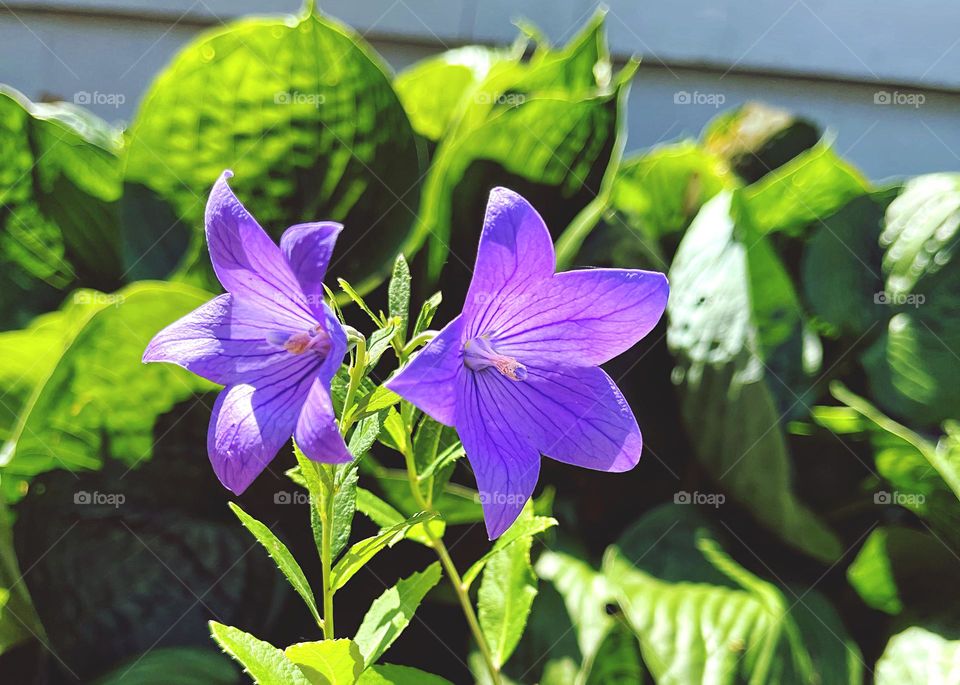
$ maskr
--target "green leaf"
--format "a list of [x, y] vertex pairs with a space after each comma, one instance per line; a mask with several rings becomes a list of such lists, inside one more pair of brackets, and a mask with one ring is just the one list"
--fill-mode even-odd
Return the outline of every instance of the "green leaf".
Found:
[[604, 575], [592, 568], [590, 564], [569, 554], [547, 551], [542, 554], [536, 563], [536, 573], [544, 580], [551, 582], [562, 597], [572, 624], [575, 628], [578, 644], [584, 663], [588, 665], [594, 662], [601, 645], [614, 626], [615, 621], [607, 612], [607, 604], [614, 600], [613, 592]]
[[393, 406], [399, 402], [401, 397], [385, 386], [379, 386], [372, 392], [367, 394], [364, 398], [358, 405], [361, 410], [366, 413], [374, 413]]
[[806, 245], [801, 268], [804, 294], [813, 312], [833, 335], [842, 334], [857, 338], [868, 333], [889, 315], [889, 308], [877, 305], [876, 296], [885, 289], [881, 271], [882, 251], [879, 242], [884, 213], [896, 190], [892, 189], [857, 197], [836, 213], [819, 222]]
[[759, 234], [766, 234], [778, 231], [795, 234], [808, 225], [833, 213], [855, 198], [864, 195], [869, 187], [868, 181], [860, 172], [840, 158], [828, 144], [821, 143], [802, 152], [784, 165], [767, 174], [757, 182], [743, 189], [744, 204], [750, 213]]
[[[643, 237], [656, 240], [668, 235], [683, 231], [705, 202], [724, 189], [737, 187], [739, 182], [722, 159], [689, 140], [656, 148], [649, 152], [624, 160], [618, 172], [613, 191], [612, 206], [629, 226]], [[613, 255], [615, 260], [623, 258], [617, 255]], [[635, 242], [638, 235], [631, 234]]]
[[237, 669], [228, 658], [212, 650], [189, 647], [156, 648], [114, 669], [110, 674], [94, 681], [93, 685], [238, 685], [240, 681]]
[[391, 348], [393, 338], [397, 330], [397, 320], [392, 320], [382, 327], [372, 333], [367, 342], [367, 349], [366, 372], [369, 374], [377, 364], [384, 353]]
[[705, 204], [681, 242], [669, 274], [672, 292], [667, 308], [669, 319], [667, 341], [678, 363], [673, 376], [680, 383], [683, 415], [697, 455], [710, 474], [762, 524], [793, 546], [824, 561], [837, 559], [842, 550], [839, 540], [794, 493], [789, 455], [783, 429], [786, 420], [805, 406], [804, 389], [809, 383], [803, 364], [804, 324], [797, 297], [785, 268], [765, 237], [756, 235], [737, 194], [724, 191]]
[[415, 336], [428, 329], [439, 306], [442, 300], [442, 294], [438, 291], [425, 301], [422, 306], [411, 336]]
[[388, 293], [388, 312], [390, 317], [398, 319], [397, 329], [401, 341], [406, 339], [409, 320], [409, 312], [411, 292], [411, 279], [409, 267], [403, 255], [399, 254], [395, 262], [392, 277], [389, 284]]
[[382, 664], [369, 667], [360, 677], [357, 685], [451, 685], [450, 681], [438, 676], [411, 667], [387, 664]]
[[380, 326], [383, 324], [382, 317], [376, 315], [369, 307], [362, 296], [344, 279], [338, 279], [338, 283], [343, 291], [349, 299], [359, 306], [362, 311], [372, 320], [375, 325]]
[[462, 576], [464, 587], [469, 588], [492, 557], [517, 542], [545, 531], [556, 525], [557, 521], [550, 517], [532, 515], [532, 503], [528, 502], [520, 516], [496, 541], [490, 550], [474, 563]]
[[431, 140], [437, 140], [443, 136], [462, 108], [469, 105], [466, 100], [470, 90], [483, 80], [497, 63], [510, 58], [508, 54], [480, 46], [465, 46], [416, 63], [399, 74], [394, 81], [394, 86], [416, 132]]
[[586, 685], [639, 685], [646, 682], [646, 674], [641, 662], [636, 638], [631, 631], [622, 624], [617, 623], [600, 645], [596, 655], [592, 661], [585, 681]]
[[434, 562], [424, 570], [401, 580], [375, 600], [366, 614], [354, 638], [364, 657], [364, 662], [368, 667], [377, 661], [408, 625], [421, 601], [432, 588], [439, 582], [441, 575], [440, 562]]
[[310, 685], [297, 666], [287, 659], [283, 652], [272, 645], [236, 628], [213, 621], [209, 621], [211, 635], [224, 651], [242, 665], [258, 685]]
[[530, 552], [533, 540], [530, 535], [516, 541], [493, 555], [486, 564], [478, 594], [478, 617], [481, 629], [492, 653], [494, 663], [498, 668], [506, 662], [516, 647], [523, 633], [537, 590], [537, 579], [530, 562]]
[[203, 252], [202, 215], [207, 188], [228, 168], [236, 173], [231, 185], [256, 218], [276, 237], [289, 225], [321, 219], [339, 220], [347, 227], [338, 240], [337, 275], [347, 275], [364, 293], [386, 275], [410, 227], [415, 204], [419, 162], [414, 133], [388, 78], [389, 69], [356, 31], [311, 12], [294, 20], [287, 17], [243, 19], [209, 31], [189, 43], [149, 87], [130, 129], [126, 170], [126, 182], [144, 185], [168, 201], [185, 224], [195, 227], [193, 261], [207, 269]]
[[933, 614], [943, 608], [942, 587], [950, 582], [955, 572], [956, 556], [936, 535], [901, 526], [885, 526], [873, 529], [846, 572], [848, 581], [868, 606], [892, 615], [900, 614], [905, 606], [909, 606], [914, 613], [925, 609]]
[[354, 685], [364, 668], [363, 658], [356, 643], [348, 639], [338, 639], [298, 643], [287, 647], [284, 652], [285, 656], [298, 667], [311, 685]]
[[883, 654], [877, 662], [875, 671], [876, 685], [928, 685], [936, 683], [948, 684], [956, 682], [957, 674], [957, 665], [960, 661], [960, 640], [949, 640], [930, 630], [917, 626], [913, 626], [893, 636], [888, 643]]
[[301, 568], [289, 550], [274, 534], [267, 526], [250, 516], [234, 503], [230, 502], [229, 507], [242, 523], [265, 549], [295, 590], [305, 602], [318, 626], [322, 626], [323, 622], [320, 616], [312, 590]]
[[171, 364], [141, 364], [144, 349], [158, 330], [209, 300], [209, 293], [176, 283], [144, 282], [131, 285], [111, 295], [90, 291], [77, 291], [72, 301], [85, 304], [58, 349], [48, 349], [50, 358], [42, 361], [48, 372], [34, 389], [0, 455], [0, 465], [9, 476], [30, 476], [57, 468], [74, 470], [99, 468], [105, 454], [133, 466], [151, 457], [155, 440], [153, 430], [157, 417], [198, 391], [212, 390], [215, 386]]
[[[860, 685], [862, 681], [862, 661], [855, 643], [848, 637], [837, 615], [814, 590], [788, 591], [751, 574], [725, 553], [703, 519], [689, 506], [667, 504], [645, 515], [604, 555], [604, 572], [616, 595], [627, 622], [639, 640], [644, 662], [658, 685], [676, 685], [705, 682], [721, 685], [740, 683], [822, 683]], [[824, 630], [834, 634], [821, 640]]]
[[414, 516], [379, 533], [354, 544], [332, 570], [331, 587], [335, 591], [342, 587], [371, 559], [382, 550], [395, 544], [406, 537], [412, 528], [433, 518], [433, 514], [424, 512]]
[[947, 419], [960, 416], [960, 384], [951, 381], [960, 374], [960, 360], [955, 351], [960, 349], [960, 270], [952, 260], [960, 233], [960, 174], [934, 174], [915, 178], [905, 184], [902, 192], [888, 207], [880, 240], [886, 251], [882, 262], [886, 284], [875, 305], [888, 308], [890, 316], [885, 333], [861, 356], [874, 396], [881, 407], [920, 426], [932, 426]]
[[0, 85], [0, 215], [0, 285], [6, 295], [0, 308], [0, 323], [3, 329], [25, 325], [30, 315], [54, 307], [63, 296], [58, 291], [76, 284], [105, 289], [116, 289], [122, 278], [118, 202], [120, 195], [120, 134], [100, 119], [78, 107], [65, 103], [49, 104], [33, 103], [12, 88]]

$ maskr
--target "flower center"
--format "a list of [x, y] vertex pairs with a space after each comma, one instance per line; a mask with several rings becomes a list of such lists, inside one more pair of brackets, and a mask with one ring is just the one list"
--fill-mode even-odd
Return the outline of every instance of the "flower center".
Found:
[[514, 358], [499, 354], [487, 338], [482, 336], [467, 341], [464, 345], [464, 362], [468, 368], [477, 371], [491, 367], [495, 368], [498, 372], [513, 381], [523, 381], [527, 376], [527, 369]]
[[290, 334], [286, 332], [273, 332], [267, 335], [267, 339], [270, 343], [282, 347], [292, 354], [299, 355], [311, 350], [325, 357], [330, 350], [331, 344], [330, 337], [319, 324], [305, 331], [301, 331]]

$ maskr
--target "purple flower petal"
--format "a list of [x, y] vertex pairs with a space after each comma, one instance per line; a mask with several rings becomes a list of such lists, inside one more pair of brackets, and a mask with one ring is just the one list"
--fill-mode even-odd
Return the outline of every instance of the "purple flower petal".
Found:
[[341, 366], [347, 350], [348, 344], [346, 333], [342, 325], [329, 305], [323, 303], [321, 309], [321, 316], [320, 321], [323, 328], [330, 337], [331, 346], [318, 372], [318, 377], [324, 381], [325, 385], [329, 390], [331, 381]]
[[261, 308], [248, 305], [228, 293], [215, 298], [168, 326], [155, 336], [146, 349], [143, 358], [143, 362], [167, 362], [176, 364], [215, 383], [226, 384], [249, 381], [280, 366], [289, 364], [296, 359], [282, 348], [267, 342], [267, 336], [272, 332], [291, 332], [303, 324], [280, 311], [275, 314]]
[[471, 338], [481, 332], [491, 316], [518, 295], [522, 295], [537, 282], [552, 277], [555, 266], [554, 250], [550, 234], [542, 218], [526, 200], [516, 193], [504, 188], [493, 188], [489, 198], [474, 271], [464, 307], [467, 337]]
[[572, 367], [527, 365], [527, 377], [521, 382], [510, 381], [494, 371], [482, 372], [496, 388], [491, 393], [510, 421], [521, 427], [527, 438], [542, 454], [556, 460], [582, 467], [609, 472], [621, 472], [634, 468], [642, 454], [642, 438], [636, 419], [622, 394], [612, 379], [598, 367]]
[[285, 231], [280, 242], [280, 248], [299, 283], [301, 289], [307, 299], [306, 303], [309, 309], [319, 318], [322, 314], [324, 295], [323, 281], [338, 235], [344, 226], [334, 222], [318, 222], [292, 226]]
[[492, 541], [506, 531], [519, 515], [525, 503], [532, 495], [539, 475], [540, 455], [522, 434], [523, 427], [515, 422], [514, 417], [503, 411], [496, 394], [496, 386], [489, 381], [494, 373], [464, 373], [459, 381], [457, 416], [457, 430], [476, 478], [488, 536]]
[[314, 317], [308, 308], [298, 280], [278, 247], [243, 206], [228, 186], [227, 181], [233, 174], [226, 170], [213, 187], [207, 204], [205, 219], [207, 240], [213, 267], [220, 282], [228, 292], [248, 301], [252, 305], [258, 305], [271, 310], [280, 310], [301, 321], [306, 328], [313, 322]]
[[669, 289], [666, 277], [661, 273], [636, 270], [612, 269], [599, 269], [565, 272], [539, 284], [513, 303], [508, 303], [490, 318], [490, 327], [484, 331], [490, 333], [498, 352], [529, 362], [539, 360], [578, 366], [592, 366], [606, 362], [630, 348], [654, 328], [665, 310]]
[[321, 378], [317, 378], [312, 385], [296, 425], [294, 435], [297, 444], [306, 457], [314, 461], [326, 463], [341, 463], [348, 462], [353, 458], [344, 441], [337, 424], [327, 384]]
[[459, 316], [454, 319], [403, 368], [400, 373], [386, 384], [388, 388], [414, 404], [437, 421], [452, 427], [456, 420], [457, 388], [457, 378], [463, 370], [463, 317]]
[[263, 470], [289, 440], [293, 433], [306, 397], [314, 381], [317, 362], [307, 357], [268, 376], [260, 377], [257, 386], [242, 384], [228, 386], [218, 397], [213, 409], [207, 443], [210, 460], [218, 477], [225, 487], [240, 495]]

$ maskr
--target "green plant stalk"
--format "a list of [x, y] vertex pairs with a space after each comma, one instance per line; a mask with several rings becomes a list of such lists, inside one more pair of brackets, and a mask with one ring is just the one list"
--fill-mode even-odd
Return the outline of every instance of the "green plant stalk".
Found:
[[322, 527], [320, 553], [322, 567], [323, 629], [324, 639], [335, 639], [332, 578], [332, 552], [334, 488], [334, 475], [326, 464], [316, 464], [318, 474], [324, 486], [325, 492], [317, 504]]
[[[494, 661], [492, 653], [480, 627], [476, 613], [473, 608], [467, 589], [442, 539], [434, 535], [428, 523], [424, 525], [424, 529], [458, 598], [469, 627], [477, 644], [494, 685], [501, 685], [502, 681], [499, 669]], [[412, 493], [419, 506], [425, 511], [437, 514], [431, 503], [426, 500], [420, 490], [416, 467], [408, 438], [407, 443], [403, 446], [409, 485]]]

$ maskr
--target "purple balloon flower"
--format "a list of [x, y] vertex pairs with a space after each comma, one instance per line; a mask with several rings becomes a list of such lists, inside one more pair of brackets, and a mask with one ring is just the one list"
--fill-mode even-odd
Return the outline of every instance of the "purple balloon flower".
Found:
[[641, 434], [632, 411], [612, 379], [598, 366], [630, 348], [656, 325], [665, 308], [669, 289], [664, 274], [639, 270], [601, 269], [555, 273], [555, 256], [550, 234], [541, 217], [525, 199], [510, 190], [496, 187], [489, 198], [473, 276], [462, 313], [451, 321], [387, 386], [443, 424], [456, 427], [477, 480], [489, 539], [495, 539], [511, 525], [533, 492], [538, 477], [541, 455], [582, 467], [611, 472], [627, 471], [638, 463], [642, 447]]
[[304, 454], [315, 462], [342, 463], [352, 458], [337, 427], [329, 386], [346, 353], [347, 343], [345, 331], [323, 298], [322, 280], [342, 225], [331, 222], [301, 224], [286, 229], [278, 248], [231, 191], [226, 181], [233, 174], [226, 170], [213, 187], [205, 211], [206, 236], [215, 273], [228, 294], [220, 295], [158, 333], [145, 350], [143, 362], [171, 362], [225, 387], [215, 403], [208, 433], [208, 454], [219, 480], [237, 495], [244, 491], [293, 435]]

